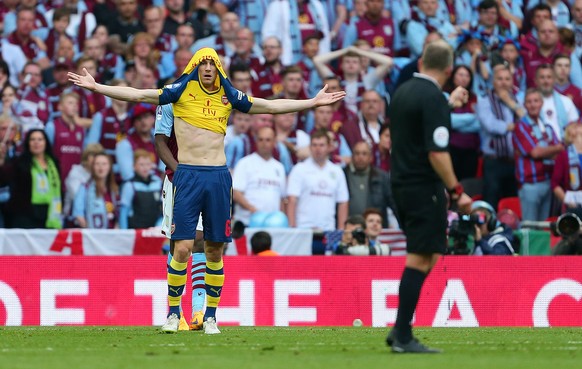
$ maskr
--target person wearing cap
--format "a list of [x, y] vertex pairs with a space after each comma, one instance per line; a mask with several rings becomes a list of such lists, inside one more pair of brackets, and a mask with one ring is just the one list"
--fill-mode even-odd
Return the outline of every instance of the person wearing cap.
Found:
[[231, 242], [231, 196], [232, 180], [226, 164], [224, 149], [224, 137], [229, 116], [233, 108], [245, 113], [256, 114], [266, 113], [277, 114], [305, 110], [318, 106], [332, 104], [346, 96], [344, 91], [329, 93], [326, 86], [314, 98], [306, 100], [294, 100], [286, 99], [268, 100], [250, 97], [233, 87], [228, 79], [216, 50], [204, 47], [196, 52], [180, 78], [161, 89], [139, 89], [117, 86], [108, 86], [97, 83], [85, 69], [81, 74], [69, 73], [70, 80], [78, 86], [91, 91], [121, 100], [161, 105], [173, 104], [174, 128], [178, 149], [178, 166], [173, 178], [174, 192], [174, 214], [172, 228], [172, 238], [175, 242], [174, 254], [168, 269], [168, 299], [170, 307], [166, 322], [162, 327], [162, 332], [173, 333], [178, 332], [181, 299], [187, 277], [185, 271], [194, 243], [197, 222], [201, 212], [204, 219], [205, 250], [207, 259], [205, 275], [207, 302], [203, 326], [206, 334], [220, 334], [216, 320], [216, 312], [224, 283], [224, 273], [222, 256], [226, 242]]
[[155, 149], [152, 129], [153, 131], [155, 120], [155, 106], [151, 104], [140, 103], [136, 105], [130, 113], [133, 126], [126, 138], [118, 142], [115, 148], [115, 156], [121, 178], [124, 181], [130, 180], [134, 175], [134, 166], [133, 159], [135, 150], [142, 149], [150, 153], [152, 161], [155, 166], [158, 162], [158, 156]]
[[499, 222], [496, 217], [496, 213], [493, 207], [485, 201], [474, 201], [471, 207], [471, 214], [479, 217], [479, 223], [474, 225], [475, 231], [474, 238], [475, 242], [474, 255], [515, 255], [516, 251], [513, 244], [516, 240], [514, 236], [511, 228]]

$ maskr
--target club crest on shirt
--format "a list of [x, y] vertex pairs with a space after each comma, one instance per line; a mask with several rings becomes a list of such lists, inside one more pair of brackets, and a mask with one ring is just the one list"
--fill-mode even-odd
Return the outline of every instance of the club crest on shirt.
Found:
[[224, 105], [228, 105], [229, 101], [227, 96], [226, 95], [222, 95], [221, 100]]
[[443, 126], [439, 126], [434, 130], [433, 135], [433, 140], [436, 146], [443, 148], [447, 147], [449, 142], [449, 132], [447, 128]]

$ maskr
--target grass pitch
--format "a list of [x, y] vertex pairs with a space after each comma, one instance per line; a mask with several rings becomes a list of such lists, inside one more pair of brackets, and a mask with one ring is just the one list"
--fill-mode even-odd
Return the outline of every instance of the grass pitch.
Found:
[[139, 369], [160, 368], [180, 369], [185, 368], [218, 369], [271, 368], [331, 368], [336, 369], [351, 368], [428, 368], [432, 369], [477, 368], [546, 368], [557, 369], [582, 367], [582, 328], [533, 329], [529, 328], [438, 328], [415, 329], [415, 334], [428, 345], [444, 349], [445, 353], [437, 355], [391, 354], [383, 341], [388, 329], [344, 327], [340, 328], [221, 327], [223, 334], [210, 336], [197, 332], [182, 332], [172, 335], [160, 333], [155, 327], [0, 327], [0, 368], [21, 369], [135, 368]]

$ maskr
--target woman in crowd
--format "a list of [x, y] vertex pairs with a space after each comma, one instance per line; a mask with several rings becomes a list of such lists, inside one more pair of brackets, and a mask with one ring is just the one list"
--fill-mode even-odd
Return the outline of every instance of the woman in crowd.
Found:
[[82, 228], [111, 229], [117, 227], [118, 214], [119, 192], [114, 176], [112, 168], [112, 160], [110, 156], [103, 153], [99, 153], [94, 156], [90, 180], [84, 185], [79, 187], [74, 199], [72, 216], [74, 217], [76, 225]]
[[450, 78], [444, 90], [449, 93], [459, 86], [466, 88], [469, 92], [469, 98], [466, 104], [452, 111], [451, 118], [452, 131], [450, 137], [449, 149], [455, 173], [458, 179], [472, 178], [476, 175], [480, 143], [479, 133], [480, 129], [480, 124], [477, 117], [475, 109], [477, 98], [470, 87], [473, 85], [473, 75], [471, 71], [467, 66], [459, 65], [454, 68]]
[[38, 129], [32, 129], [27, 134], [24, 142], [23, 154], [6, 163], [5, 150], [0, 149], [0, 185], [10, 185], [10, 197], [6, 211], [6, 223], [9, 228], [47, 228], [58, 229], [62, 228], [62, 206], [60, 174], [58, 164], [52, 152], [52, 148], [44, 130]]
[[392, 144], [389, 124], [383, 124], [379, 132], [379, 142], [377, 146], [376, 144], [374, 155], [374, 165], [379, 168], [387, 172], [390, 172], [391, 162], [390, 157], [390, 153]]

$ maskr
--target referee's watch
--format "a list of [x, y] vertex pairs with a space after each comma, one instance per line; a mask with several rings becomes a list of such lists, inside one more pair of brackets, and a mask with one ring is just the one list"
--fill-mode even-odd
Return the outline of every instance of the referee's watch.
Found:
[[453, 188], [447, 189], [447, 191], [451, 199], [451, 200], [456, 201], [459, 199], [464, 192], [464, 188], [461, 183], [457, 183]]

